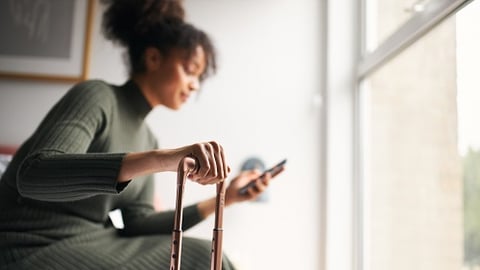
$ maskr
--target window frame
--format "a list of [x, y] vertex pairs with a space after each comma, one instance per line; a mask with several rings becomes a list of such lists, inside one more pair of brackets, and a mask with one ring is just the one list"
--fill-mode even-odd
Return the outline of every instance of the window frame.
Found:
[[367, 2], [370, 0], [361, 0], [358, 17], [359, 21], [356, 27], [359, 34], [358, 59], [356, 66], [354, 93], [353, 97], [354, 111], [353, 124], [354, 136], [353, 151], [354, 155], [353, 200], [353, 211], [352, 215], [353, 223], [353, 269], [360, 270], [365, 269], [364, 264], [364, 257], [366, 252], [364, 249], [365, 239], [364, 241], [365, 225], [364, 214], [365, 174], [364, 169], [368, 161], [366, 159], [367, 151], [364, 147], [364, 142], [366, 135], [369, 131], [363, 128], [366, 120], [363, 118], [362, 105], [366, 99], [362, 84], [365, 78], [414, 43], [447, 18], [456, 13], [474, 0], [433, 0], [425, 4], [423, 11], [416, 13], [408, 20], [400, 26], [386, 39], [382, 42], [372, 51], [367, 51]]

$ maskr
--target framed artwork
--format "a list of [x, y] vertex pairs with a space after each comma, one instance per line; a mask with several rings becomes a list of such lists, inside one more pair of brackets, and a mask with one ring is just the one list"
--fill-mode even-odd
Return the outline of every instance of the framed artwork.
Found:
[[14, 79], [28, 79], [67, 82], [76, 82], [87, 79], [89, 59], [91, 32], [93, 18], [94, 0], [31, 0], [27, 1], [9, 0], [1, 0], [0, 5], [0, 36], [2, 40], [0, 44], [0, 77]]

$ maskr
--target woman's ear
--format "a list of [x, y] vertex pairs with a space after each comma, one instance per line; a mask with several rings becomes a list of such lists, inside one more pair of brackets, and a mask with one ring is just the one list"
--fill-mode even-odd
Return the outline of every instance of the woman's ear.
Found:
[[153, 71], [159, 68], [163, 60], [163, 56], [157, 48], [151, 47], [146, 48], [144, 55], [146, 72], [147, 71]]

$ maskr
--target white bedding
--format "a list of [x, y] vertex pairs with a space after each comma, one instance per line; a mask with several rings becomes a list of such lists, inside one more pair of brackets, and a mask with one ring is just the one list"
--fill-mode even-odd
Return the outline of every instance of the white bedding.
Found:
[[2, 175], [6, 168], [12, 157], [11, 155], [0, 154], [0, 176]]

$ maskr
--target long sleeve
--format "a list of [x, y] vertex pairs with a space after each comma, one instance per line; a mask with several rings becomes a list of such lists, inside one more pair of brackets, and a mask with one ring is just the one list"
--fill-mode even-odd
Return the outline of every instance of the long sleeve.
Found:
[[22, 196], [45, 201], [69, 201], [83, 199], [100, 194], [118, 194], [125, 186], [116, 181], [124, 154], [81, 154], [51, 153], [42, 152], [30, 156], [24, 161], [19, 174], [18, 189]]
[[89, 153], [89, 149], [95, 142], [96, 137], [107, 129], [109, 123], [108, 119], [111, 115], [112, 107], [115, 98], [107, 84], [96, 81], [79, 84], [60, 100], [44, 119], [29, 143], [29, 151], [18, 170], [17, 179], [17, 186], [19, 193], [23, 196], [39, 200], [50, 201], [59, 201], [83, 199], [98, 194], [116, 194], [122, 188], [116, 180], [125, 153]]

